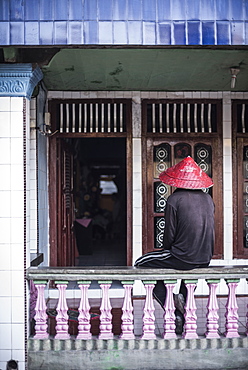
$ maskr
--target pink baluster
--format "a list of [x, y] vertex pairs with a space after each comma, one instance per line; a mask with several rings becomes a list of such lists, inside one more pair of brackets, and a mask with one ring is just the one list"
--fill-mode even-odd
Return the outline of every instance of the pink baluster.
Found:
[[78, 282], [79, 287], [81, 291], [81, 297], [79, 309], [78, 324], [78, 332], [77, 339], [90, 339], [92, 338], [92, 334], [90, 332], [90, 315], [89, 310], [90, 312], [90, 307], [88, 299], [88, 294], [87, 296], [89, 285], [90, 287], [90, 282], [85, 281], [83, 282]]
[[34, 318], [35, 314], [35, 309], [37, 301], [38, 293], [37, 295], [37, 290], [33, 281], [34, 280], [30, 280], [29, 284], [30, 288], [30, 319], [32, 320]]
[[44, 339], [48, 338], [49, 334], [47, 332], [47, 326], [48, 328], [47, 321], [46, 306], [44, 294], [44, 290], [47, 283], [47, 281], [35, 281], [34, 283], [37, 289], [37, 295], [38, 293], [37, 300], [35, 310], [36, 314], [35, 314], [34, 318], [36, 322], [35, 327], [35, 333], [34, 338], [37, 339]]
[[121, 339], [133, 339], [135, 338], [133, 330], [134, 330], [133, 319], [133, 308], [131, 298], [131, 293], [133, 286], [133, 281], [124, 281], [122, 282], [124, 289], [125, 293], [124, 294], [124, 300], [122, 310], [123, 313], [121, 318], [122, 320], [122, 326], [121, 324], [122, 333], [120, 336]]
[[218, 312], [218, 308], [219, 310], [216, 294], [216, 290], [220, 281], [221, 280], [207, 280], [207, 283], [209, 287], [209, 297], [207, 305], [207, 311], [208, 309], [207, 318], [207, 330], [205, 334], [207, 339], [208, 338], [219, 338], [218, 330], [219, 326], [218, 321], [219, 317]]
[[57, 308], [57, 313], [56, 320], [57, 324], [55, 330], [56, 328], [56, 332], [55, 339], [69, 339], [70, 337], [68, 331], [69, 328], [68, 323], [68, 313], [67, 315], [68, 308], [66, 300], [65, 290], [66, 290], [68, 282], [62, 281], [57, 281], [59, 282], [55, 282], [59, 291], [59, 298]]
[[184, 327], [185, 329], [183, 334], [183, 338], [188, 339], [198, 338], [198, 336], [196, 332], [197, 328], [197, 323], [196, 325], [197, 320], [196, 311], [196, 307], [194, 295], [194, 291], [196, 287], [197, 283], [197, 281], [193, 280], [184, 280], [185, 284], [187, 288], [187, 299], [185, 307], [185, 323]]
[[111, 339], [113, 338], [112, 327], [112, 321], [111, 306], [109, 298], [109, 289], [111, 285], [111, 282], [103, 281], [99, 281], [100, 286], [102, 290], [102, 300], [100, 309], [101, 313], [100, 318], [100, 332], [99, 339]]
[[143, 334], [141, 338], [142, 339], [156, 339], [155, 330], [155, 326], [154, 321], [155, 323], [155, 317], [154, 313], [155, 309], [154, 306], [152, 293], [156, 282], [152, 281], [143, 281], [146, 291], [146, 297], [144, 309], [143, 320]]
[[165, 283], [167, 291], [166, 299], [164, 307], [165, 312], [164, 315], [164, 339], [168, 339], [175, 338], [177, 337], [175, 331], [175, 309], [173, 295], [173, 290], [176, 284], [176, 281], [166, 281], [163, 283]]
[[225, 336], [229, 338], [238, 337], [239, 337], [238, 330], [238, 319], [239, 317], [237, 312], [238, 310], [237, 302], [236, 297], [236, 289], [240, 280], [238, 279], [226, 279], [226, 284], [227, 282], [229, 292], [228, 296], [228, 300], [226, 306], [226, 315], [225, 313], [226, 321], [226, 326], [225, 324], [226, 329]]

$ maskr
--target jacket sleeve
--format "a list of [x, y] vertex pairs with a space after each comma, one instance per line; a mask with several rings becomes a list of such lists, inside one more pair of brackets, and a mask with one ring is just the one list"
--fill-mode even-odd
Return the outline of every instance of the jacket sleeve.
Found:
[[163, 245], [164, 249], [171, 249], [171, 245], [172, 246], [175, 239], [176, 232], [177, 228], [177, 214], [176, 209], [169, 204], [167, 203], [165, 210], [165, 224], [163, 240]]

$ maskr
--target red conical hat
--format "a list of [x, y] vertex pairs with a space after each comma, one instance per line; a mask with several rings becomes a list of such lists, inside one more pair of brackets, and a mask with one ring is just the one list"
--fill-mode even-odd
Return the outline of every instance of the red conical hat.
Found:
[[208, 188], [213, 186], [213, 181], [197, 164], [189, 155], [187, 158], [185, 158], [177, 164], [169, 168], [165, 171], [161, 173], [159, 177], [161, 181], [168, 185], [170, 185], [179, 188], [197, 189]]

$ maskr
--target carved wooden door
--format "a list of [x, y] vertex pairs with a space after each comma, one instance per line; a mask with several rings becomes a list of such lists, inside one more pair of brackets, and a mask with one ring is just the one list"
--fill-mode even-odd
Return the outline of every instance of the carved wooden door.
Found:
[[74, 218], [75, 220], [74, 211], [73, 188], [73, 153], [71, 147], [63, 140], [56, 139], [56, 145], [54, 145], [54, 153], [56, 149], [56, 161], [54, 167], [50, 169], [55, 171], [53, 178], [55, 179], [55, 184], [51, 184], [51, 186], [55, 191], [51, 192], [53, 195], [53, 199], [50, 199], [50, 207], [52, 207], [51, 218], [52, 229], [51, 246], [51, 251], [50, 255], [51, 259], [51, 266], [74, 266], [75, 262], [75, 242], [73, 230]]
[[213, 198], [215, 205], [215, 221], [216, 237], [214, 258], [221, 258], [223, 254], [223, 212], [222, 179], [221, 131], [221, 122], [219, 114], [220, 109], [218, 105], [211, 102], [191, 102], [191, 101], [176, 103], [168, 101], [145, 101], [143, 105], [143, 202], [143, 253], [162, 248], [163, 242], [164, 216], [164, 211], [168, 197], [175, 189], [164, 184], [159, 179], [159, 174], [168, 168], [176, 164], [186, 157], [191, 156], [202, 169], [213, 179], [214, 187], [207, 190]]

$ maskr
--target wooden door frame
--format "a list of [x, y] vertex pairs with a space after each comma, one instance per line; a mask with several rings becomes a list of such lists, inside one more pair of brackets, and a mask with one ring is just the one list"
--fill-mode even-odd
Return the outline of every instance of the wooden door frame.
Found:
[[[57, 187], [56, 185], [58, 180], [57, 167], [58, 156], [57, 147], [57, 141], [66, 138], [78, 138], [76, 139], [85, 138], [126, 138], [126, 200], [127, 198], [126, 207], [126, 223], [127, 221], [126, 232], [127, 266], [132, 266], [132, 244], [133, 235], [132, 228], [132, 221], [133, 223], [132, 210], [133, 201], [132, 194], [132, 108], [131, 99], [99, 99], [67, 100], [55, 99], [49, 102], [49, 110], [51, 113], [51, 122], [56, 122], [56, 104], [60, 103], [91, 102], [105, 102], [107, 103], [122, 102], [127, 104], [126, 133], [59, 133], [57, 132], [49, 138], [49, 204], [50, 229], [50, 266], [57, 266], [59, 262], [57, 252], [57, 247], [59, 239], [59, 226], [57, 221], [58, 203], [54, 203], [57, 196]], [[56, 128], [52, 126], [54, 133]]]
[[[142, 218], [143, 231], [142, 232], [142, 252], [143, 254], [153, 250], [160, 250], [151, 248], [151, 240], [154, 236], [154, 225], [150, 224], [151, 216], [149, 213], [147, 205], [151, 202], [150, 211], [154, 209], [152, 196], [153, 192], [153, 175], [151, 163], [153, 160], [153, 152], [150, 152], [154, 146], [154, 142], [166, 142], [170, 143], [189, 142], [193, 143], [202, 142], [207, 144], [211, 142], [212, 152], [217, 154], [212, 164], [213, 182], [217, 185], [213, 187], [213, 196], [215, 203], [215, 224], [216, 236], [218, 234], [218, 238], [216, 238], [214, 259], [219, 259], [223, 258], [224, 249], [223, 246], [223, 193], [222, 186], [218, 186], [223, 183], [223, 156], [222, 149], [223, 145], [222, 132], [222, 105], [220, 101], [206, 100], [207, 103], [214, 103], [218, 104], [218, 111], [217, 115], [218, 119], [218, 133], [208, 133], [206, 137], [201, 133], [146, 133], [146, 113], [142, 105], [142, 126], [143, 130], [142, 135], [142, 191], [143, 195]], [[166, 103], [184, 103], [186, 100], [167, 100]], [[199, 103], [199, 100], [187, 100], [186, 103]], [[156, 100], [156, 104], [163, 101]], [[154, 99], [149, 101], [154, 104]]]
[[248, 248], [244, 248], [243, 243], [243, 211], [239, 213], [239, 210], [243, 210], [243, 192], [240, 187], [241, 183], [243, 189], [243, 180], [244, 180], [242, 175], [243, 171], [243, 147], [248, 145], [248, 133], [237, 133], [237, 104], [248, 104], [248, 100], [232, 100], [232, 148], [233, 162], [232, 160], [233, 168], [232, 166], [233, 174], [233, 257], [239, 259], [241, 258], [246, 259], [248, 258]]

